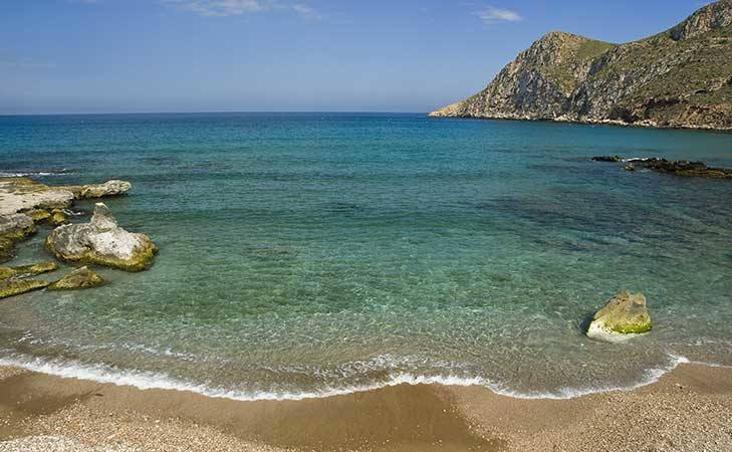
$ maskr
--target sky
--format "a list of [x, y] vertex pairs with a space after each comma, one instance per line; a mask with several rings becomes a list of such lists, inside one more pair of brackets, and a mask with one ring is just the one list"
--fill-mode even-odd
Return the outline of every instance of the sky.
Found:
[[480, 91], [519, 52], [548, 31], [562, 30], [612, 42], [627, 42], [670, 28], [707, 2], [696, 0], [420, 0], [0, 0], [0, 114], [245, 111], [350, 111], [427, 112]]

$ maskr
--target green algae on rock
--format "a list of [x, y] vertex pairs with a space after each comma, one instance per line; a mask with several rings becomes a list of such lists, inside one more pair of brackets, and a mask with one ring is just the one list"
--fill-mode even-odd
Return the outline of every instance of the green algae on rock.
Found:
[[71, 290], [91, 288], [100, 286], [106, 283], [103, 277], [86, 266], [84, 266], [74, 270], [60, 279], [52, 283], [48, 286], [48, 290]]
[[24, 240], [36, 232], [36, 228], [32, 218], [24, 214], [13, 214], [5, 216], [0, 215], [0, 262], [4, 262], [14, 257], [14, 250], [16, 243]]
[[69, 216], [64, 210], [60, 209], [54, 209], [51, 213], [49, 221], [54, 226], [59, 226], [65, 224], [69, 222]]
[[23, 212], [23, 213], [29, 216], [36, 223], [40, 223], [47, 220], [51, 218], [51, 214], [48, 210], [40, 209], [33, 209]]
[[135, 272], [145, 270], [152, 265], [157, 248], [147, 235], [140, 233], [131, 233], [119, 227], [115, 219], [105, 204], [97, 203], [90, 223], [80, 224], [70, 224], [58, 227], [48, 236], [45, 243], [48, 250], [52, 252], [58, 259], [71, 263], [94, 264]]
[[59, 265], [55, 262], [51, 261], [47, 261], [36, 264], [10, 267], [6, 266], [0, 266], [0, 280], [12, 277], [32, 276], [44, 273], [52, 272], [58, 269]]
[[49, 282], [43, 280], [27, 279], [21, 279], [9, 278], [4, 280], [0, 281], [0, 299], [9, 297], [36, 290], [42, 289], [48, 286]]
[[652, 321], [646, 305], [646, 298], [642, 293], [632, 294], [627, 291], [622, 291], [608, 301], [604, 307], [595, 313], [587, 331], [587, 336], [591, 338], [611, 342], [620, 342], [642, 334], [648, 333], [652, 328]]

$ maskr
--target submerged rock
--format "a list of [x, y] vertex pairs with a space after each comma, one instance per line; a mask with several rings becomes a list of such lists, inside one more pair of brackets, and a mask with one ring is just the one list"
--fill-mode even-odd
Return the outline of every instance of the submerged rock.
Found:
[[595, 313], [587, 331], [587, 336], [591, 338], [611, 342], [620, 342], [642, 334], [648, 333], [652, 328], [652, 321], [646, 305], [646, 298], [642, 293], [631, 294], [627, 291], [623, 291], [610, 299], [604, 307]]
[[56, 262], [49, 261], [31, 265], [17, 266], [8, 267], [6, 266], [0, 266], [0, 280], [12, 277], [16, 277], [31, 276], [54, 271], [60, 268]]
[[128, 271], [139, 271], [147, 269], [152, 264], [157, 248], [147, 235], [140, 233], [131, 233], [119, 227], [116, 221], [105, 204], [97, 203], [90, 223], [80, 224], [68, 224], [57, 228], [46, 238], [46, 246], [58, 259], [73, 263], [96, 264], [120, 269]]
[[667, 173], [679, 176], [713, 178], [732, 179], [732, 169], [709, 167], [704, 163], [700, 161], [676, 160], [671, 160], [652, 158], [647, 159], [636, 159], [628, 161], [625, 167], [626, 170], [634, 170], [637, 168], [646, 168], [658, 172]]
[[48, 286], [49, 282], [41, 280], [11, 278], [0, 281], [0, 299], [36, 290], [42, 289]]
[[635, 171], [636, 169], [643, 168], [658, 172], [671, 174], [679, 176], [712, 178], [727, 179], [732, 179], [732, 169], [725, 168], [709, 167], [703, 162], [699, 161], [677, 160], [671, 160], [655, 158], [642, 158], [624, 159], [619, 156], [594, 156], [591, 160], [602, 162], [623, 162], [623, 168], [627, 171]]
[[48, 286], [48, 290], [70, 290], [90, 288], [101, 286], [106, 282], [102, 276], [91, 270], [88, 267], [84, 266], [74, 270], [59, 280], [54, 282]]
[[592, 160], [594, 161], [605, 162], [618, 162], [622, 161], [622, 157], [621, 157], [617, 155], [613, 156], [598, 156], [592, 157], [591, 161]]
[[77, 199], [85, 199], [106, 197], [122, 195], [129, 191], [133, 187], [130, 182], [119, 180], [111, 180], [101, 184], [93, 184], [69, 186], [64, 186], [63, 188], [73, 193], [74, 197]]

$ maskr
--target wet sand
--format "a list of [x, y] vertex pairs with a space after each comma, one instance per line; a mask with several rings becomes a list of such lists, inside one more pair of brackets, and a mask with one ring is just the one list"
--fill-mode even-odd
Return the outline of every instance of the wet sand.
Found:
[[434, 385], [400, 386], [349, 395], [299, 401], [243, 402], [211, 398], [187, 392], [150, 390], [62, 378], [6, 367], [0, 369], [0, 451], [338, 451], [430, 452], [439, 451], [732, 451], [732, 369], [683, 364], [654, 384], [628, 392], [618, 391], [565, 400], [525, 400], [501, 396], [481, 387], [451, 387]]

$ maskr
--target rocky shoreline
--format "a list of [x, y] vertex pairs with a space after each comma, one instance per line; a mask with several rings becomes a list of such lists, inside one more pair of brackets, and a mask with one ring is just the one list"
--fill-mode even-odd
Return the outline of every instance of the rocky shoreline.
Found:
[[26, 177], [0, 177], [0, 264], [12, 260], [15, 256], [15, 249], [17, 245], [43, 229], [52, 228], [45, 242], [47, 250], [59, 261], [82, 266], [54, 282], [32, 278], [37, 275], [58, 270], [59, 266], [55, 261], [23, 266], [0, 266], [0, 299], [39, 289], [65, 290], [95, 287], [104, 284], [104, 280], [85, 265], [98, 265], [130, 271], [140, 271], [149, 268], [152, 264], [158, 248], [146, 234], [128, 232], [119, 226], [106, 205], [97, 202], [90, 223], [70, 223], [70, 209], [76, 199], [96, 199], [124, 195], [132, 188], [132, 184], [126, 181], [112, 180], [99, 184], [64, 186], [50, 186]]

